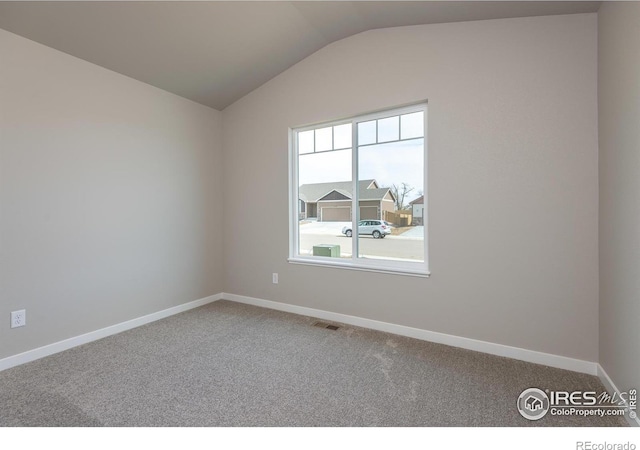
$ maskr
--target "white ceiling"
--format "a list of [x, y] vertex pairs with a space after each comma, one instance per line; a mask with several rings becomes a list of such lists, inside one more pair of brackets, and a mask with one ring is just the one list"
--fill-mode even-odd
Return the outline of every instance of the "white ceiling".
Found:
[[0, 2], [0, 27], [27, 38], [211, 107], [221, 110], [304, 58], [330, 43], [365, 30], [410, 25], [517, 17], [593, 12], [597, 11], [601, 2], [564, 1], [560, 2], [531, 2], [385, 1], [341, 1], [337, 2], [289, 1], [245, 2], [236, 1], [178, 2]]

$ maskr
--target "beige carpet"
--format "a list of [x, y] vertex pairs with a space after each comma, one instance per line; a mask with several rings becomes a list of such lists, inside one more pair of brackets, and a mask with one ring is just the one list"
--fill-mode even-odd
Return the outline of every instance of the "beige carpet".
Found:
[[626, 426], [623, 418], [571, 417], [546, 416], [535, 423], [522, 418], [516, 408], [517, 397], [528, 387], [558, 390], [605, 390], [596, 377], [445, 346], [349, 326], [334, 331], [313, 326], [315, 319], [225, 301], [221, 301], [24, 365], [0, 373], [0, 425], [9, 426]]

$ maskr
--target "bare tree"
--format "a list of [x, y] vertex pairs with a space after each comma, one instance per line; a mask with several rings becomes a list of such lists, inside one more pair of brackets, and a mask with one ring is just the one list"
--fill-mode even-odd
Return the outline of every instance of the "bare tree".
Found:
[[396, 210], [401, 210], [405, 209], [408, 205], [405, 205], [405, 199], [409, 193], [415, 189], [403, 181], [400, 185], [392, 184], [390, 189], [395, 199], [395, 206]]

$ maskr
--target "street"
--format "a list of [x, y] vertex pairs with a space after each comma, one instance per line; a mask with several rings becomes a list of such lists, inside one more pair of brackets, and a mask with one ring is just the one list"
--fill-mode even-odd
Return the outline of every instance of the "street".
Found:
[[[422, 238], [414, 237], [406, 237], [400, 236], [388, 236], [383, 239], [375, 239], [370, 236], [363, 236], [359, 237], [360, 256], [364, 257], [420, 261], [424, 260], [424, 242]], [[324, 222], [320, 223], [309, 223], [300, 226], [300, 255], [313, 255], [313, 245], [327, 244], [340, 245], [341, 257], [351, 257], [352, 249], [352, 239], [341, 234], [342, 227], [349, 224], [348, 222]], [[410, 235], [416, 236], [415, 232]]]

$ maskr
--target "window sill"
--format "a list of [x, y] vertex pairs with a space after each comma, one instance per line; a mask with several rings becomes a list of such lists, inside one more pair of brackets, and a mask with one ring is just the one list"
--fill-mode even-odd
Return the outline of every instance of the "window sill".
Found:
[[289, 257], [288, 260], [289, 263], [342, 269], [382, 273], [426, 278], [430, 277], [430, 272], [424, 269], [411, 269], [380, 265], [356, 264], [350, 261], [336, 261], [331, 258], [325, 258], [317, 257], [313, 258], [295, 257]]

